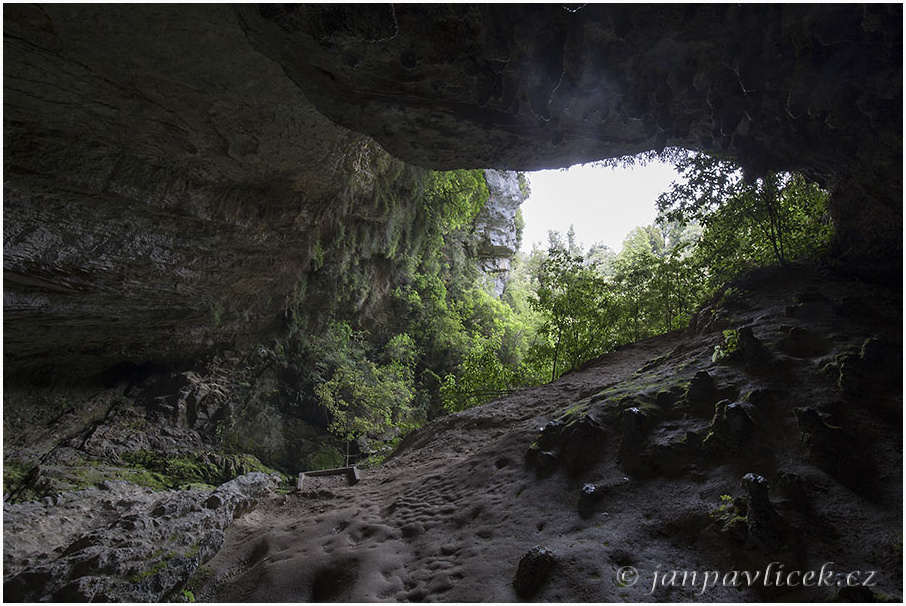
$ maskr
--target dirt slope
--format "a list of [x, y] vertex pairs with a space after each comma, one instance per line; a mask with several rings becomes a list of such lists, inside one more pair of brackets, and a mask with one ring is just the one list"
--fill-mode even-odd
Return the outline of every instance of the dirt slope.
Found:
[[[408, 438], [396, 455], [351, 488], [338, 479], [307, 480], [303, 492], [274, 498], [231, 526], [223, 549], [190, 584], [197, 599], [219, 601], [543, 601], [722, 601], [880, 599], [902, 596], [902, 353], [900, 293], [810, 274], [788, 278], [770, 274], [738, 288], [698, 318], [698, 332], [666, 335], [630, 345], [563, 379], [432, 423]], [[522, 558], [536, 545], [552, 554], [525, 564], [518, 594], [513, 584]], [[668, 576], [670, 570], [715, 574], [713, 586], [703, 587], [703, 578]], [[740, 328], [735, 349], [721, 330]], [[733, 570], [762, 575], [749, 584]], [[712, 362], [716, 345], [732, 352]]]

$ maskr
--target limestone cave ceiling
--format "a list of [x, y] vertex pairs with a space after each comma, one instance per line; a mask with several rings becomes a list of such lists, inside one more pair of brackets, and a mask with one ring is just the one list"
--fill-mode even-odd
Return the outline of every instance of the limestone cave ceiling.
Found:
[[363, 134], [403, 161], [437, 169], [489, 167], [527, 170], [560, 166], [676, 145], [734, 155], [752, 176], [768, 170], [800, 170], [833, 189], [838, 255], [859, 267], [902, 266], [902, 5], [363, 5], [4, 5], [4, 354], [8, 373], [39, 370], [49, 364], [103, 368], [114, 363], [172, 359], [263, 334], [281, 313], [311, 255], [313, 234], [336, 199], [368, 196], [370, 171], [382, 154]]
[[772, 168], [804, 168], [819, 172], [839, 166], [866, 132], [893, 124], [899, 112], [902, 25], [898, 7], [878, 5], [579, 5], [372, 5], [275, 5], [237, 8], [253, 45], [279, 62], [319, 108], [334, 121], [371, 135], [397, 156], [438, 169], [480, 165], [524, 170], [564, 166], [674, 145], [699, 149], [730, 151], [756, 172]]

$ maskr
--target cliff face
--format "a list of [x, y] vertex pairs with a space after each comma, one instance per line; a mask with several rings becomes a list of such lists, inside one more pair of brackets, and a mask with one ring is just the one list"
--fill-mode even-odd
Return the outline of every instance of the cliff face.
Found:
[[233, 13], [221, 7], [138, 7], [63, 6], [47, 7], [5, 6], [4, 141], [4, 349], [7, 381], [62, 376], [83, 378], [116, 365], [179, 363], [225, 347], [258, 342], [296, 306], [312, 256], [328, 254], [338, 223], [383, 225], [393, 210], [375, 208], [377, 183], [390, 172], [398, 176], [401, 166], [366, 137], [354, 134], [324, 118], [276, 64], [251, 49]]
[[[790, 547], [791, 567], [846, 553], [852, 568], [897, 570], [895, 523], [902, 518], [901, 268], [902, 264], [902, 7], [894, 5], [661, 6], [459, 5], [14, 5], [4, 5], [4, 481], [24, 503], [5, 507], [4, 588], [13, 599], [173, 599], [202, 561], [228, 545], [207, 595], [238, 599], [484, 599], [512, 600], [513, 560], [544, 536], [565, 568], [547, 587], [531, 587], [541, 599], [625, 599], [603, 575], [615, 567], [678, 560], [691, 567], [731, 563], [739, 569]], [[336, 465], [340, 454], [326, 444], [314, 411], [291, 410], [300, 395], [284, 387], [275, 335], [291, 324], [302, 337], [336, 311], [380, 317], [402, 257], [422, 239], [414, 195], [426, 168], [535, 169], [659, 149], [669, 144], [735, 155], [752, 177], [766, 170], [798, 169], [830, 186], [838, 238], [832, 261], [868, 277], [894, 278], [892, 290], [848, 280], [832, 288], [813, 275], [810, 290], [759, 282], [730, 306], [701, 316], [697, 336], [632, 349], [615, 372], [568, 377], [561, 384], [435, 422], [411, 442], [362, 499], [306, 527], [304, 579], [298, 561], [264, 557], [299, 543], [298, 524], [317, 517], [334, 492], [300, 495], [276, 544], [253, 523], [229, 544], [222, 530], [260, 497], [284, 505], [251, 457], [214, 451], [226, 446], [290, 470]], [[508, 230], [516, 194], [511, 178], [492, 170], [487, 173], [496, 201], [483, 220], [488, 270], [498, 273], [512, 246]], [[605, 528], [562, 515], [579, 500], [584, 515], [626, 514], [628, 522]], [[737, 330], [744, 351], [723, 362], [710, 362], [725, 330]], [[794, 525], [794, 545], [773, 544], [772, 511]], [[725, 529], [708, 515], [723, 493], [737, 496]], [[655, 550], [639, 555], [606, 544], [616, 539]], [[752, 471], [780, 490], [767, 497], [754, 478], [738, 483]], [[585, 479], [609, 501], [580, 496]], [[669, 492], [677, 509], [647, 507]], [[537, 428], [555, 415], [564, 420], [539, 435]], [[374, 560], [349, 545], [375, 546]], [[186, 491], [153, 494], [133, 485]], [[44, 387], [85, 382], [52, 394]], [[791, 596], [827, 600], [826, 591]], [[213, 489], [241, 473], [246, 480]], [[903, 589], [885, 580], [885, 593]]]
[[[374, 137], [397, 157], [435, 168], [478, 166], [526, 170], [557, 167], [673, 145], [730, 154], [754, 177], [767, 170], [801, 170], [836, 191], [831, 206], [838, 227], [838, 255], [861, 269], [878, 271], [885, 258], [901, 257], [902, 187], [902, 7], [893, 5], [678, 5], [664, 6], [603, 4], [567, 5], [496, 5], [242, 6], [238, 11], [253, 46], [280, 63], [321, 111], [337, 122]], [[889, 273], [900, 274], [898, 261]]]
[[479, 269], [490, 279], [495, 295], [499, 297], [505, 289], [512, 260], [519, 247], [516, 219], [517, 212], [525, 197], [520, 187], [518, 176], [512, 171], [485, 170], [485, 177], [489, 192], [489, 201], [475, 219], [474, 230], [478, 237], [477, 253], [479, 258]]
[[[380, 146], [408, 162], [435, 168], [484, 167], [523, 169], [550, 167], [676, 145], [734, 154], [752, 175], [768, 169], [800, 169], [833, 187], [839, 263], [882, 276], [898, 276], [901, 263], [901, 33], [896, 6], [659, 7], [594, 5], [575, 10], [543, 5], [166, 6], [10, 5], [4, 7], [4, 355], [7, 380], [44, 380], [47, 370], [80, 378], [119, 365], [170, 364], [229, 346], [257, 343], [294, 310], [318, 310], [319, 301], [303, 297], [334, 281], [324, 276], [299, 281], [308, 269], [352, 266], [330, 255], [330, 242], [350, 224], [368, 249], [368, 280], [379, 286], [389, 269], [379, 258], [396, 243], [382, 240], [382, 226], [395, 211], [383, 198], [383, 185], [403, 169]], [[378, 304], [381, 289], [360, 295], [359, 305]]]

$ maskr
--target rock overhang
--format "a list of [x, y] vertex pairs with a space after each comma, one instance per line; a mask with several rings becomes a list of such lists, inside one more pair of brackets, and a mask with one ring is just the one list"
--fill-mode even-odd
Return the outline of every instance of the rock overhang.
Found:
[[728, 153], [754, 176], [768, 170], [800, 170], [834, 190], [832, 209], [838, 230], [836, 256], [861, 272], [898, 277], [902, 263], [902, 8], [898, 5], [582, 5], [207, 5], [110, 7], [67, 5], [4, 7], [5, 310], [7, 368], [40, 368], [48, 359], [140, 363], [193, 355], [269, 332], [309, 260], [324, 208], [348, 205], [349, 175], [384, 152], [369, 151], [365, 134], [406, 162], [433, 168], [549, 168], [675, 146]]

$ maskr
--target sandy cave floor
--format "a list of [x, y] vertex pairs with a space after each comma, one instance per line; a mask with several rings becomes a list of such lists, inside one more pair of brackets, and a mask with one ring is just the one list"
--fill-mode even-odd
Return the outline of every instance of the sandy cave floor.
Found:
[[[432, 422], [411, 435], [393, 457], [377, 468], [364, 470], [361, 483], [347, 487], [340, 478], [307, 479], [304, 492], [275, 496], [232, 525], [223, 548], [189, 583], [199, 601], [237, 602], [310, 601], [373, 601], [518, 602], [513, 582], [521, 558], [536, 545], [555, 553], [556, 567], [532, 598], [536, 601], [824, 601], [838, 596], [839, 585], [797, 588], [756, 585], [743, 589], [719, 584], [704, 591], [701, 581], [663, 583], [668, 571], [780, 571], [876, 571], [872, 592], [884, 596], [902, 595], [902, 425], [840, 401], [834, 382], [817, 371], [837, 352], [857, 344], [881, 326], [897, 326], [896, 293], [888, 302], [876, 297], [854, 321], [827, 318], [808, 290], [791, 309], [791, 290], [782, 284], [741, 305], [732, 323], [751, 325], [777, 358], [767, 373], [709, 363], [721, 330], [667, 334], [629, 345], [558, 381]], [[684, 384], [702, 367], [747, 404], [756, 422], [752, 440], [731, 456], [699, 456], [688, 464], [669, 460], [683, 451], [681, 435], [707, 433], [712, 412], [688, 414], [677, 404], [662, 409], [645, 442], [664, 453], [652, 473], [628, 473], [618, 459], [618, 435], [612, 436], [600, 462], [572, 477], [561, 468], [542, 480], [525, 463], [525, 453], [547, 423], [578, 402], [595, 402], [595, 395], [626, 382], [634, 394], [646, 375], [661, 386]], [[739, 497], [741, 476], [752, 470], [779, 484], [770, 496], [789, 531], [788, 543], [779, 554], [739, 547], [722, 534], [712, 517], [724, 494]], [[873, 475], [871, 485], [848, 487], [834, 479], [836, 462], [819, 469], [806, 450], [792, 408], [812, 404], [856, 439], [841, 458], [866, 456], [865, 475]], [[577, 512], [582, 486], [592, 482], [604, 496], [589, 517]], [[819, 284], [837, 302], [860, 290], [859, 284]], [[635, 583], [619, 574], [630, 566], [639, 572]], [[801, 351], [817, 343], [821, 352]]]
[[[580, 568], [590, 584], [582, 594], [592, 601], [613, 599], [611, 579], [615, 574], [605, 552], [623, 544], [618, 528], [619, 511], [609, 511], [585, 523], [563, 507], [563, 495], [575, 490], [574, 481], [559, 476], [540, 483], [524, 468], [523, 453], [547, 418], [575, 400], [621, 381], [649, 360], [667, 352], [682, 340], [675, 334], [640, 342], [607, 356], [590, 369], [443, 420], [418, 436], [415, 444], [380, 467], [364, 471], [362, 482], [349, 488], [341, 478], [306, 479], [313, 489], [276, 498], [237, 521], [228, 532], [227, 544], [206, 568], [219, 571], [195, 598], [221, 601], [370, 601], [374, 600], [517, 601], [511, 582], [520, 556], [537, 543], [563, 554], [571, 565]], [[626, 476], [615, 474], [606, 480], [618, 490], [629, 482]], [[561, 588], [561, 599], [575, 598], [575, 588], [567, 580]], [[650, 503], [656, 508], [657, 488]]]

